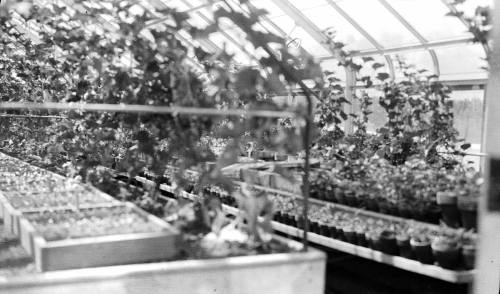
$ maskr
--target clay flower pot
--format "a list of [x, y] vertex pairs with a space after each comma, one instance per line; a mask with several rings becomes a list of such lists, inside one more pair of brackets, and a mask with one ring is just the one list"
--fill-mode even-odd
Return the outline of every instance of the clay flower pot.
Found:
[[357, 207], [358, 205], [358, 200], [356, 196], [356, 193], [352, 190], [349, 189], [345, 191], [345, 200], [346, 204], [352, 207]]
[[451, 227], [456, 228], [460, 227], [460, 214], [457, 205], [457, 194], [452, 191], [441, 191], [436, 194], [437, 203], [441, 208], [442, 218], [446, 225]]
[[475, 266], [476, 249], [476, 245], [474, 244], [464, 244], [462, 247], [463, 264], [466, 269], [473, 269]]
[[357, 235], [352, 225], [348, 225], [343, 227], [343, 233], [347, 242], [354, 244], [357, 244]]
[[477, 229], [477, 207], [478, 205], [476, 197], [460, 194], [457, 200], [457, 206], [459, 210], [462, 224], [464, 228], [469, 229]]
[[406, 258], [411, 259], [415, 259], [414, 254], [412, 248], [410, 244], [410, 238], [408, 235], [404, 234], [398, 234], [396, 237], [397, 246], [398, 246], [399, 255]]
[[380, 237], [380, 251], [384, 252], [384, 253], [392, 255], [397, 255], [398, 253], [398, 249], [395, 232], [391, 230], [385, 230], [381, 232]]
[[455, 269], [459, 267], [460, 263], [460, 252], [461, 248], [457, 242], [447, 237], [437, 237], [432, 243], [432, 247], [433, 253], [439, 265], [444, 268], [449, 269]]
[[344, 188], [339, 186], [334, 189], [334, 193], [335, 201], [340, 204], [346, 204]]
[[418, 238], [412, 237], [410, 240], [410, 244], [415, 255], [416, 260], [420, 261], [421, 263], [428, 264], [433, 264], [434, 262], [434, 258], [432, 250], [430, 241], [427, 238], [423, 237]]
[[323, 236], [329, 237], [330, 235], [329, 226], [324, 223], [319, 223], [319, 233]]

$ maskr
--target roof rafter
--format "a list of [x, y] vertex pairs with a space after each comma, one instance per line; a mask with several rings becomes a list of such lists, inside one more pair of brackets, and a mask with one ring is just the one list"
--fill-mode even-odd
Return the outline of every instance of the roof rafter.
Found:
[[[370, 56], [384, 54], [390, 54], [402, 52], [406, 52], [424, 50], [428, 50], [432, 48], [449, 46], [469, 43], [473, 41], [473, 37], [460, 37], [458, 38], [435, 41], [430, 41], [425, 44], [417, 44], [401, 46], [396, 47], [386, 48], [381, 52], [378, 50], [366, 50], [357, 52], [352, 55], [354, 56]], [[325, 56], [318, 58], [322, 61], [336, 59], [332, 56]]]
[[[392, 5], [387, 2], [387, 0], [379, 0], [380, 3], [404, 26], [409, 31], [423, 44], [427, 44], [428, 40], [424, 37], [397, 11], [396, 10]], [[433, 64], [434, 68], [434, 72], [438, 77], [440, 74], [439, 62], [435, 52], [433, 49], [429, 49], [428, 51], [432, 59]]]
[[372, 36], [357, 22], [347, 13], [341, 8], [338, 4], [331, 0], [326, 0], [328, 4], [332, 7], [345, 19], [360, 33], [383, 55], [386, 61], [389, 68], [391, 78], [395, 79], [395, 72], [393, 63], [391, 58], [383, 53], [384, 47]]

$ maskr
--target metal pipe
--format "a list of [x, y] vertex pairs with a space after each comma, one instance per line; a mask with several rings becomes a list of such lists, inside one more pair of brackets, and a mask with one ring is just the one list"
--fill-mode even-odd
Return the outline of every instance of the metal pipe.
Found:
[[61, 103], [51, 102], [43, 103], [21, 102], [1, 102], [0, 109], [13, 109], [36, 110], [76, 111], [99, 112], [141, 113], [162, 114], [190, 114], [202, 116], [231, 116], [254, 117], [270, 117], [268, 118], [297, 117], [296, 113], [288, 111], [253, 110], [229, 109], [198, 108], [194, 107], [170, 106], [139, 105], [121, 104], [102, 104], [80, 103]]

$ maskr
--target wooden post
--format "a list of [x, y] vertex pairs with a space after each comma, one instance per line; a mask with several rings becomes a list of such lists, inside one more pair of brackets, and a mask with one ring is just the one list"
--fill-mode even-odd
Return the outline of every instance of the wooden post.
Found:
[[[473, 288], [475, 294], [499, 293], [500, 283], [500, 115], [500, 99], [498, 99], [498, 92], [500, 92], [500, 46], [495, 46], [491, 55], [490, 66], [490, 76], [487, 89], [485, 103], [485, 117], [483, 131], [483, 143], [484, 149], [487, 154], [484, 164], [484, 173], [485, 183], [479, 205], [479, 240], [476, 265], [478, 270], [476, 276]], [[500, 44], [500, 6], [495, 4], [494, 11], [494, 15], [493, 40], [496, 44]]]

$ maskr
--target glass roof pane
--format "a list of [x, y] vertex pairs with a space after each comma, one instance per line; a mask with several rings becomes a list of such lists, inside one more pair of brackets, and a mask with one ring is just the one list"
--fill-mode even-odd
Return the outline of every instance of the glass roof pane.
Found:
[[266, 0], [251, 0], [251, 4], [253, 4], [256, 8], [260, 9], [264, 9], [268, 12], [267, 16], [271, 18], [285, 15], [285, 13], [277, 6], [272, 2], [274, 1]]
[[377, 1], [357, 0], [350, 0], [348, 1], [339, 1], [338, 5], [365, 30], [384, 47], [395, 47], [407, 44], [411, 44], [418, 43], [418, 41], [396, 18]]
[[428, 41], [432, 41], [464, 36], [468, 35], [466, 27], [461, 22], [458, 18], [445, 15], [450, 11], [441, 1], [431, 0], [388, 0], [389, 3]]
[[398, 68], [398, 58], [405, 62], [409, 65], [414, 66], [414, 70], [427, 70], [427, 72], [424, 72], [423, 75], [430, 75], [435, 74], [434, 70], [434, 66], [431, 55], [428, 51], [415, 51], [407, 53], [400, 53], [396, 55], [391, 56], [395, 69], [396, 78], [402, 78], [403, 74]]
[[286, 15], [283, 16], [272, 18], [271, 19], [274, 23], [285, 31], [291, 39], [298, 39], [302, 47], [306, 50], [311, 53], [315, 56], [320, 56], [331, 55], [331, 53], [326, 49], [312, 37], [305, 30], [298, 26], [292, 18]]
[[487, 78], [487, 74], [485, 70], [480, 68], [486, 65], [486, 62], [481, 58], [484, 58], [484, 50], [480, 45], [474, 44], [463, 45], [459, 47], [436, 48], [435, 50], [440, 63], [441, 76], [441, 80], [452, 80], [475, 79], [482, 79]]
[[252, 64], [252, 62], [251, 58], [239, 49], [235, 44], [224, 37], [221, 33], [217, 32], [210, 35], [209, 38], [211, 41], [223, 48], [225, 47], [226, 51], [231, 54], [235, 55], [234, 59], [239, 63], [241, 64], [248, 65]]
[[360, 50], [375, 49], [375, 47], [364, 37], [344, 18], [332, 7], [324, 1], [325, 5], [302, 11], [304, 15], [308, 17], [313, 23], [323, 31], [326, 29], [333, 27], [336, 32], [336, 40], [345, 43], [348, 50]]

